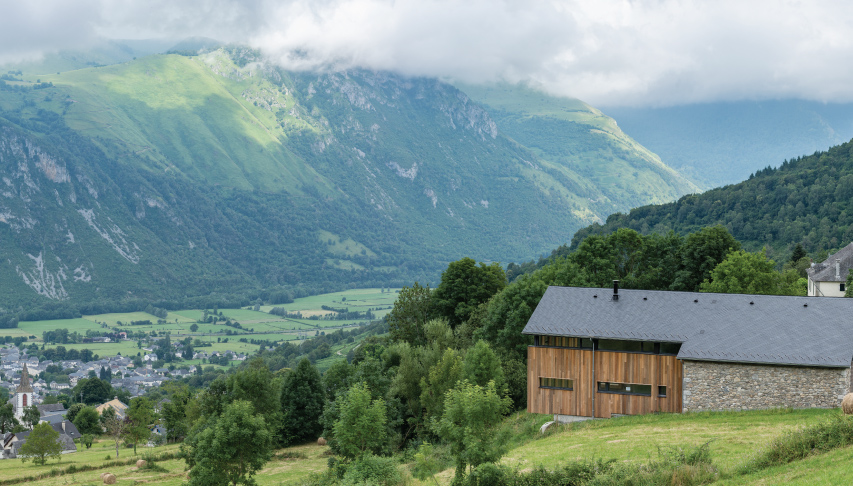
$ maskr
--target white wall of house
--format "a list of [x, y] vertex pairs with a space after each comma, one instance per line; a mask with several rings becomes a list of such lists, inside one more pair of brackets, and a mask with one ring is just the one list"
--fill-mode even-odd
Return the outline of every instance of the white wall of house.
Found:
[[808, 296], [829, 297], [844, 297], [845, 293], [844, 287], [845, 283], [844, 282], [818, 281], [813, 281], [809, 278], [808, 285]]

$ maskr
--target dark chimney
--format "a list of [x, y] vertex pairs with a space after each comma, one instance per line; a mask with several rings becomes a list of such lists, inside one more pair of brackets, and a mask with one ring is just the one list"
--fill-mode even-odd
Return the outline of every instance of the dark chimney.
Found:
[[613, 280], [613, 293], [612, 300], [614, 301], [618, 301], [619, 295], [618, 297], [619, 284], [619, 280]]

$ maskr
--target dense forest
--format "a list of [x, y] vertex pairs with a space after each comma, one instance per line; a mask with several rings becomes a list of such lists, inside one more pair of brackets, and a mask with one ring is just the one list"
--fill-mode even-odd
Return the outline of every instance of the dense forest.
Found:
[[778, 169], [768, 168], [756, 172], [743, 182], [715, 189], [699, 194], [685, 196], [670, 204], [638, 207], [627, 213], [617, 213], [610, 216], [604, 224], [594, 224], [576, 233], [570, 248], [577, 248], [587, 236], [595, 234], [608, 234], [620, 228], [631, 228], [643, 234], [654, 232], [662, 234], [670, 230], [684, 234], [705, 226], [721, 224], [748, 249], [756, 250], [766, 246], [771, 256], [788, 254], [798, 242], [810, 253], [816, 254], [845, 246], [853, 240], [853, 142], [848, 142], [825, 151], [786, 161]]

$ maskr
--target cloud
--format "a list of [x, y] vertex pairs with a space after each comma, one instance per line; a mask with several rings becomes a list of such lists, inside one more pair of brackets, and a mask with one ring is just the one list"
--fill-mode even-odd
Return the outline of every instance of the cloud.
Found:
[[413, 76], [434, 76], [472, 82], [525, 81], [553, 93], [577, 97], [598, 106], [637, 105], [668, 105], [721, 100], [796, 98], [825, 101], [853, 101], [853, 10], [841, 1], [780, 1], [600, 0], [596, 1], [492, 0], [311, 0], [205, 0], [196, 2], [83, 0], [66, 5], [58, 2], [11, 2], [0, 20], [0, 63], [63, 47], [81, 45], [98, 35], [119, 38], [204, 36], [257, 46], [287, 69], [335, 69], [359, 67], [394, 71]]

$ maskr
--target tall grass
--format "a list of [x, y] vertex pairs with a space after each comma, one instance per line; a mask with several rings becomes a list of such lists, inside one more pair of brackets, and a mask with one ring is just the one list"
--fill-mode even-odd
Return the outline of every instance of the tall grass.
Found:
[[810, 456], [853, 444], [853, 418], [839, 414], [831, 416], [827, 419], [814, 425], [798, 428], [784, 433], [769, 443], [767, 447], [760, 449], [739, 468], [738, 473], [745, 474], [774, 466], [784, 464]]

